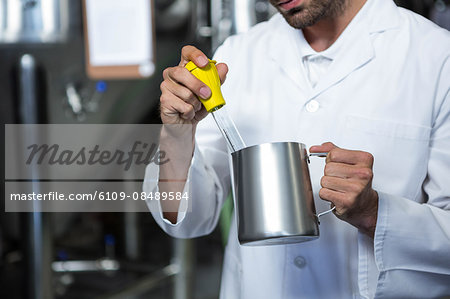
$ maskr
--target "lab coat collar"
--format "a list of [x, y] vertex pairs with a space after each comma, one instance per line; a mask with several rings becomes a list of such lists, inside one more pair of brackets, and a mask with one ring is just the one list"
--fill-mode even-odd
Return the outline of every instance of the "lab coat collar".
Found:
[[368, 6], [369, 13], [366, 17], [366, 22], [370, 33], [374, 33], [381, 32], [397, 28], [399, 25], [399, 20], [400, 16], [397, 5], [391, 0], [367, 0], [366, 6]]
[[[361, 67], [370, 62], [375, 55], [371, 38], [371, 34], [392, 29], [397, 27], [399, 22], [398, 20], [399, 16], [398, 9], [392, 0], [368, 0], [352, 21], [347, 27], [335, 43], [340, 48], [333, 60], [328, 72], [310, 92], [308, 96], [309, 99], [315, 98], [326, 90], [345, 79], [351, 73]], [[295, 84], [303, 91], [305, 86], [298, 86], [303, 82], [307, 82], [306, 74], [302, 62], [303, 56], [312, 54], [305, 50], [304, 43], [307, 43], [301, 31], [292, 27], [283, 19], [281, 15], [277, 15], [271, 21], [275, 27], [272, 46], [269, 50], [270, 57], [278, 63], [282, 69]]]

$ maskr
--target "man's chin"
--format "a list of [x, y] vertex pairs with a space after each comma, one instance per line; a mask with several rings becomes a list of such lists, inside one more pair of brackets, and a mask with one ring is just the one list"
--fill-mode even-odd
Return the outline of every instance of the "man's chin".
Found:
[[310, 18], [306, 17], [299, 11], [294, 14], [283, 14], [283, 16], [289, 25], [297, 29], [303, 29], [310, 26], [314, 25], [317, 21], [314, 20]]
[[297, 29], [303, 29], [310, 26], [314, 25], [322, 19], [326, 17], [333, 17], [338, 15], [342, 13], [345, 9], [347, 0], [315, 0], [313, 1], [306, 1], [298, 6], [293, 8], [288, 11], [283, 11], [279, 9], [280, 12], [284, 17], [289, 25]]

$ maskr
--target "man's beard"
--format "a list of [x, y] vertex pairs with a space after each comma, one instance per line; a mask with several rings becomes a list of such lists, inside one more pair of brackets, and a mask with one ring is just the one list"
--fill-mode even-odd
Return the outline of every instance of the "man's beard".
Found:
[[275, 0], [270, 0], [271, 3], [276, 7], [286, 20], [289, 25], [297, 29], [302, 29], [306, 27], [311, 26], [315, 24], [319, 21], [325, 18], [329, 18], [333, 17], [338, 16], [343, 13], [347, 5], [347, 0], [311, 0], [306, 2], [308, 3], [303, 3], [299, 6], [292, 9], [288, 11], [282, 11], [278, 6], [274, 5]]

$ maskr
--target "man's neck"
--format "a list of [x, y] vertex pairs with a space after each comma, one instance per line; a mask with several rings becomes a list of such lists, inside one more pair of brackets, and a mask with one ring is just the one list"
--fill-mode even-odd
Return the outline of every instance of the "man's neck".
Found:
[[312, 26], [307, 27], [303, 29], [303, 33], [305, 38], [313, 49], [318, 52], [324, 51], [328, 48], [335, 42], [351, 21], [356, 15], [363, 6], [367, 0], [354, 0], [352, 1], [348, 1], [347, 7], [345, 9], [339, 16], [325, 18], [321, 20]]

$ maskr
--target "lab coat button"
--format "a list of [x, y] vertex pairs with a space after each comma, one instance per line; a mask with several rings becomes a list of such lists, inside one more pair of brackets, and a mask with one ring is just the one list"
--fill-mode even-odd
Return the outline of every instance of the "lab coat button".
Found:
[[306, 262], [305, 258], [301, 256], [297, 256], [294, 260], [294, 265], [299, 268], [300, 268], [300, 269], [305, 267], [306, 266]]
[[307, 111], [312, 113], [317, 111], [318, 110], [320, 106], [319, 102], [315, 100], [313, 100], [309, 101], [306, 105], [306, 109]]

